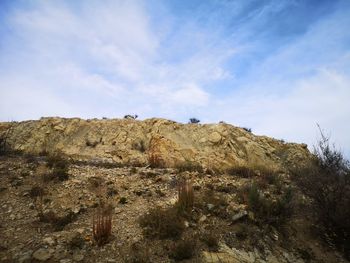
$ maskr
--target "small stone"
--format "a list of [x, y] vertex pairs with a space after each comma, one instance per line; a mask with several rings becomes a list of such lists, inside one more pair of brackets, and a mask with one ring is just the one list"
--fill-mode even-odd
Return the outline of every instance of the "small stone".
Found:
[[74, 207], [72, 211], [74, 214], [78, 214], [80, 211], [80, 207], [78, 206], [76, 207]]
[[47, 245], [52, 246], [56, 243], [54, 239], [51, 237], [47, 237], [43, 239], [43, 243]]
[[189, 222], [187, 221], [185, 221], [184, 224], [187, 229], [189, 226]]
[[207, 206], [208, 210], [212, 210], [215, 206], [216, 205], [211, 204], [207, 204]]
[[33, 253], [32, 257], [37, 260], [40, 261], [45, 261], [51, 258], [51, 254], [50, 251], [44, 248], [41, 248], [37, 250]]
[[84, 257], [84, 255], [78, 252], [76, 253], [74, 253], [73, 256], [73, 260], [77, 262], [83, 261]]
[[201, 223], [205, 221], [207, 218], [204, 214], [202, 217], [201, 215], [201, 219], [200, 217], [199, 222], [201, 222]]
[[34, 252], [30, 251], [26, 251], [28, 252], [24, 252], [20, 257], [19, 256], [18, 263], [30, 263], [31, 261], [31, 254]]
[[210, 134], [209, 137], [209, 141], [213, 143], [217, 143], [220, 142], [222, 137], [221, 136], [218, 132], [214, 132]]
[[239, 220], [240, 219], [248, 215], [248, 212], [244, 210], [245, 211], [241, 211], [236, 214], [232, 217], [232, 221], [234, 222]]

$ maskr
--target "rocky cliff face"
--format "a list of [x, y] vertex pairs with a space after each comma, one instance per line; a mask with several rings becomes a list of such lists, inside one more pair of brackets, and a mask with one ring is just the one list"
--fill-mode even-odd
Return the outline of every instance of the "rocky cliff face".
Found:
[[29, 121], [6, 123], [0, 123], [0, 134], [4, 134], [6, 130], [10, 129], [8, 133], [8, 142], [12, 148], [28, 153], [39, 153], [45, 151], [49, 152], [60, 151], [75, 160], [80, 160], [137, 164], [148, 164], [151, 158], [158, 160], [161, 165], [172, 167], [189, 161], [210, 168], [223, 169], [233, 165], [244, 165], [252, 163], [261, 163], [281, 168], [287, 164], [297, 163], [306, 159], [311, 155], [304, 144], [287, 143], [264, 136], [257, 136], [240, 128], [225, 123], [213, 124], [182, 124], [163, 119], [149, 119], [142, 121], [130, 119], [99, 119], [86, 120], [75, 118], [43, 118], [36, 121]]

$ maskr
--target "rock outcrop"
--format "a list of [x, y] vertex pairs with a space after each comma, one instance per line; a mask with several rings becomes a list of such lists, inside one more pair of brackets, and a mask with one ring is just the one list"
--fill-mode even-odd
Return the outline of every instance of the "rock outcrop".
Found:
[[310, 154], [305, 144], [288, 143], [264, 136], [258, 136], [237, 127], [225, 123], [213, 124], [181, 124], [169, 120], [152, 118], [141, 121], [130, 119], [97, 119], [85, 120], [77, 118], [41, 118], [41, 120], [5, 123], [0, 123], [0, 136], [8, 131], [7, 141], [12, 148], [27, 153], [35, 153], [60, 151], [75, 160], [82, 160], [100, 162], [109, 162], [135, 164], [149, 164], [150, 158], [154, 158], [165, 166], [172, 167], [185, 162], [192, 162], [208, 168], [224, 169], [233, 165], [244, 165], [254, 163], [261, 163], [281, 168], [288, 164], [298, 163], [309, 158]]

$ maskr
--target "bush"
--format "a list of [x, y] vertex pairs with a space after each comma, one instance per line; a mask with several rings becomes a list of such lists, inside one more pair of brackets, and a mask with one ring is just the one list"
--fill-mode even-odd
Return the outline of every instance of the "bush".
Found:
[[146, 237], [153, 238], [157, 237], [161, 239], [171, 238], [176, 239], [180, 237], [183, 232], [185, 228], [184, 221], [178, 214], [177, 210], [173, 207], [165, 209], [158, 207], [152, 209], [146, 214], [140, 217], [140, 225], [143, 229], [143, 232]]
[[200, 123], [200, 120], [196, 118], [190, 118], [189, 121], [190, 124], [195, 124]]
[[165, 163], [161, 156], [159, 154], [155, 153], [151, 152], [153, 153], [149, 153], [148, 159], [150, 167], [153, 168], [163, 168], [165, 167]]
[[227, 210], [228, 205], [229, 205], [224, 195], [220, 193], [215, 193], [214, 190], [210, 189], [208, 190], [207, 190], [199, 196], [196, 200], [195, 206], [200, 209], [204, 211], [205, 214], [211, 214], [223, 219], [227, 219], [230, 216], [228, 211]]
[[151, 256], [150, 253], [149, 249], [148, 244], [137, 242], [138, 243], [133, 243], [130, 247], [128, 252], [129, 252], [124, 259], [124, 262], [129, 263], [151, 263], [152, 261], [150, 257]]
[[172, 248], [169, 255], [172, 258], [176, 261], [179, 261], [192, 258], [195, 255], [197, 246], [197, 240], [193, 237], [191, 236], [177, 242]]
[[29, 195], [34, 201], [34, 205], [39, 215], [39, 218], [43, 213], [43, 198], [46, 193], [44, 189], [40, 186], [34, 186], [30, 189], [29, 194]]
[[146, 150], [146, 148], [144, 140], [140, 140], [139, 142], [134, 142], [132, 145], [132, 149], [134, 150], [141, 151], [139, 152], [144, 153]]
[[59, 152], [48, 155], [47, 160], [47, 166], [52, 169], [51, 170], [51, 174], [44, 177], [47, 181], [52, 180], [56, 180], [63, 181], [68, 179], [69, 178], [68, 171], [69, 165], [68, 160], [64, 158], [62, 153], [57, 153]]
[[77, 215], [75, 214], [71, 211], [65, 215], [61, 216], [58, 216], [55, 212], [51, 211], [49, 211], [49, 212], [41, 214], [40, 215], [39, 217], [41, 222], [48, 223], [49, 223], [53, 226], [56, 231], [60, 231], [68, 224], [72, 222], [76, 219]]
[[93, 216], [93, 238], [98, 246], [101, 246], [107, 243], [108, 243], [112, 230], [112, 216], [113, 208], [110, 204], [105, 206], [101, 206], [97, 208], [97, 212]]
[[184, 171], [194, 172], [203, 173], [203, 168], [200, 164], [189, 161], [186, 161], [186, 162], [179, 164], [174, 168], [176, 168], [178, 172], [186, 172]]
[[239, 166], [234, 166], [227, 169], [227, 173], [231, 175], [238, 176], [244, 178], [249, 178], [256, 175], [255, 171], [252, 169], [246, 166], [238, 165]]
[[218, 251], [219, 247], [219, 238], [217, 234], [214, 231], [210, 231], [205, 233], [201, 236], [201, 240], [206, 244], [210, 251]]
[[192, 182], [189, 181], [185, 179], [184, 179], [180, 181], [178, 185], [178, 197], [177, 206], [180, 212], [188, 212], [192, 209], [194, 202], [194, 193], [193, 189]]
[[250, 133], [252, 132], [252, 129], [250, 128], [242, 127], [242, 129]]
[[291, 188], [284, 189], [284, 193], [280, 196], [278, 196], [274, 199], [265, 197], [261, 191], [258, 188], [256, 183], [253, 183], [248, 189], [248, 209], [254, 212], [255, 219], [259, 223], [272, 225], [276, 227], [282, 226], [291, 215], [293, 211], [292, 199], [293, 195]]
[[15, 151], [11, 146], [8, 141], [9, 137], [10, 137], [12, 132], [13, 132], [13, 127], [15, 126], [12, 126], [10, 127], [0, 134], [0, 156], [2, 155], [6, 155], [6, 154], [19, 152], [20, 151]]
[[125, 114], [124, 119], [131, 119], [136, 120], [138, 117], [138, 115], [134, 114], [136, 115], [128, 115], [130, 114], [126, 115]]
[[350, 260], [350, 168], [349, 161], [344, 158], [341, 152], [334, 147], [334, 145], [330, 145], [329, 136], [325, 136], [320, 128], [321, 137], [314, 149], [315, 158], [303, 166], [291, 169], [294, 178], [304, 193], [310, 197], [312, 201], [312, 211], [316, 216], [318, 222], [327, 239], [330, 239], [340, 250], [344, 251], [346, 257]]

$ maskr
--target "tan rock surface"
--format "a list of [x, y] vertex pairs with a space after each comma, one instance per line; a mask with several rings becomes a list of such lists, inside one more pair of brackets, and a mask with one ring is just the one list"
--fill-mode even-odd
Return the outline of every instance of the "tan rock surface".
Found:
[[0, 134], [5, 132], [10, 126], [9, 142], [13, 148], [29, 153], [39, 153], [45, 151], [51, 152], [58, 150], [76, 160], [83, 160], [124, 163], [135, 163], [148, 164], [150, 155], [155, 154], [161, 159], [165, 166], [171, 167], [186, 161], [198, 163], [205, 167], [222, 169], [236, 164], [259, 163], [270, 164], [277, 167], [283, 167], [285, 163], [296, 163], [308, 158], [309, 152], [304, 144], [285, 143], [279, 140], [263, 136], [257, 136], [242, 129], [225, 123], [215, 124], [181, 124], [169, 120], [152, 118], [142, 121], [127, 119], [97, 119], [85, 120], [77, 118], [43, 118], [39, 120], [8, 123], [0, 123]]

